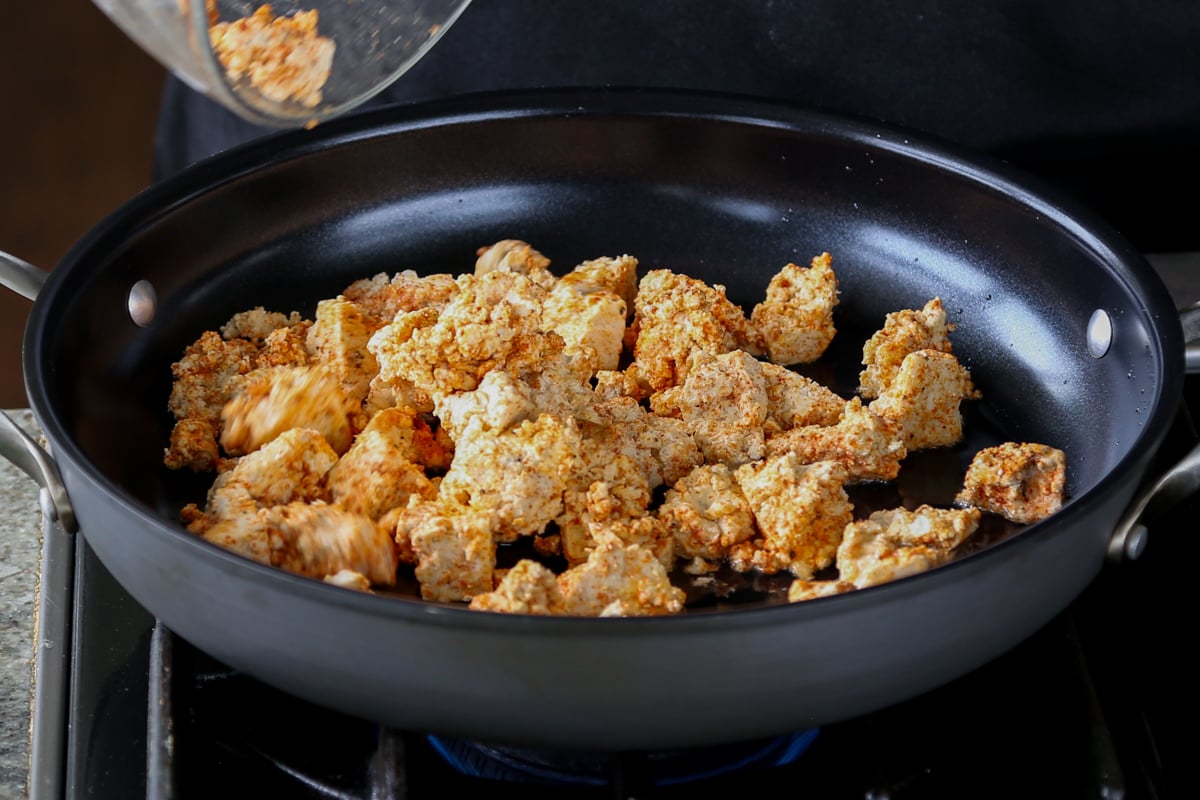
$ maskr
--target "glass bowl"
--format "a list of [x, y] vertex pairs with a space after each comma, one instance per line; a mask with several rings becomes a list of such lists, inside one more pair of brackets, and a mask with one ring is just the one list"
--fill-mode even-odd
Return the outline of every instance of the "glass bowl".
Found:
[[402, 75], [432, 46], [465, 9], [471, 0], [273, 0], [269, 3], [234, 0], [93, 0], [131, 39], [182, 80], [253, 123], [276, 127], [309, 126], [347, 111], [373, 96]]

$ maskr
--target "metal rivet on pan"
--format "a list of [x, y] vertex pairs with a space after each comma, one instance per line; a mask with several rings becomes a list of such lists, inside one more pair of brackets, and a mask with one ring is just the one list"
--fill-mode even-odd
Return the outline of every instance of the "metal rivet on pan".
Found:
[[128, 311], [133, 322], [141, 327], [146, 327], [152, 322], [156, 314], [157, 299], [155, 290], [148, 280], [140, 280], [131, 287], [128, 298]]
[[1087, 344], [1089, 352], [1094, 358], [1100, 358], [1107, 353], [1112, 343], [1113, 331], [1111, 320], [1107, 312], [1102, 309], [1097, 309], [1092, 314], [1087, 327]]

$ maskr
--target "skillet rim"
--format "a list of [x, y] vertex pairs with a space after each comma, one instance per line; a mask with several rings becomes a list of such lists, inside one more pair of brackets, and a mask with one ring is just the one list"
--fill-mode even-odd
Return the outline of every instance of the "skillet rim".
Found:
[[[71, 247], [49, 276], [31, 311], [25, 330], [23, 366], [27, 396], [55, 457], [138, 520], [214, 558], [223, 571], [251, 572], [285, 592], [304, 592], [311, 600], [405, 621], [542, 634], [659, 634], [665, 626], [696, 631], [773, 624], [782, 613], [796, 619], [840, 609], [849, 614], [862, 603], [895, 602], [945, 576], [978, 566], [989, 554], [1009, 552], [1035, 536], [1057, 535], [1074, 526], [1118, 481], [1144, 480], [1146, 464], [1163, 441], [1180, 404], [1184, 376], [1183, 337], [1178, 325], [1163, 324], [1163, 317], [1178, 320], [1168, 291], [1144, 257], [1108, 222], [1059, 189], [994, 157], [927, 134], [876, 120], [806, 108], [783, 101], [732, 93], [638, 87], [584, 87], [479, 92], [431, 101], [380, 108], [325, 122], [313, 129], [276, 132], [210, 156], [139, 192], [104, 217]], [[1143, 426], [1115, 464], [1092, 488], [1077, 496], [1052, 517], [984, 549], [922, 573], [848, 593], [801, 602], [698, 611], [655, 617], [590, 618], [484, 613], [460, 605], [350, 591], [248, 559], [203, 540], [162, 519], [110, 480], [77, 446], [53, 406], [40, 374], [52, 334], [53, 306], [71, 301], [70, 280], [107, 241], [125, 242], [129, 234], [185, 206], [196, 197], [241, 178], [325, 150], [415, 130], [509, 119], [576, 117], [675, 117], [803, 132], [871, 146], [926, 167], [948, 171], [1033, 210], [1095, 256], [1095, 260], [1142, 305], [1138, 310], [1156, 336], [1152, 353], [1160, 375]], [[87, 540], [86, 519], [79, 528]]]

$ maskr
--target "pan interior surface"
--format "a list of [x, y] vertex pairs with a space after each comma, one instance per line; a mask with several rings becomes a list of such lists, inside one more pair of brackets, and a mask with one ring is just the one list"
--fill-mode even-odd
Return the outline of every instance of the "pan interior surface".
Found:
[[[977, 413], [995, 437], [1044, 442], [1067, 452], [1070, 502], [1081, 502], [1165, 422], [1160, 406], [1176, 365], [1165, 361], [1155, 320], [1157, 290], [1137, 266], [1130, 269], [1107, 241], [1059, 212], [1057, 207], [955, 157], [859, 126], [799, 112], [761, 120], [735, 112], [648, 113], [616, 102], [615, 109], [482, 113], [433, 119], [402, 110], [367, 116], [359, 127], [281, 136], [266, 145], [205, 164], [144, 194], [105, 221], [58, 268], [32, 323], [31, 393], [51, 427], [59, 426], [90, 471], [186, 537], [177, 522], [182, 504], [200, 500], [211, 477], [172, 473], [161, 464], [170, 429], [171, 364], [199, 334], [254, 306], [312, 317], [317, 300], [337, 295], [353, 280], [403, 270], [458, 273], [472, 270], [476, 249], [504, 238], [524, 239], [550, 258], [559, 273], [588, 258], [632, 254], [644, 270], [666, 268], [721, 285], [747, 310], [760, 300], [771, 276], [789, 261], [801, 264], [828, 250], [840, 283], [835, 389], [850, 396], [864, 339], [881, 326], [886, 313], [941, 297], [955, 328], [953, 345], [983, 394]], [[158, 294], [158, 314], [145, 329], [129, 320], [125, 297], [136, 281], [149, 280]], [[1085, 328], [1095, 309], [1106, 309], [1117, 328], [1111, 348], [1103, 358], [1089, 356]]]

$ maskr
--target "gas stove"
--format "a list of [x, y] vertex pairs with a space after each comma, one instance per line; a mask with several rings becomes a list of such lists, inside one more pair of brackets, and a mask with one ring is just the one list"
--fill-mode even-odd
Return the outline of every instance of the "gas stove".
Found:
[[[1188, 577], [1198, 549], [1193, 530], [1200, 500], [1194, 497], [1154, 527], [1147, 552], [1139, 561], [1106, 568], [1077, 601], [1023, 643], [980, 669], [915, 699], [863, 717], [765, 740], [685, 751], [600, 753], [531, 751], [389, 728], [317, 707], [272, 689], [200, 652], [159, 623], [122, 590], [83, 540], [45, 526], [39, 604], [39, 657], [36, 672], [30, 787], [35, 798], [205, 798], [235, 796], [318, 798], [419, 798], [483, 794], [497, 798], [693, 798], [765, 795], [782, 789], [822, 798], [1054, 797], [1169, 798], [1187, 792], [1194, 690], [1179, 613], [1195, 606]], [[1173, 463], [1198, 440], [1193, 420], [1200, 415], [1200, 377], [1187, 379], [1184, 408], [1160, 456], [1161, 466]], [[1153, 257], [1180, 305], [1200, 297], [1200, 257]]]

